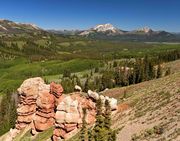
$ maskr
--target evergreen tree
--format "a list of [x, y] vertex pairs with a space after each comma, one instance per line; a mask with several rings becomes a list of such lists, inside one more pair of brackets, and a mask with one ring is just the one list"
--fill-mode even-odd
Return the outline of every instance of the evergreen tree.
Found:
[[89, 78], [87, 78], [84, 85], [84, 91], [86, 92], [90, 89], [90, 85]]
[[95, 141], [94, 138], [94, 132], [93, 131], [95, 130], [88, 129], [88, 141]]
[[96, 67], [94, 72], [97, 73], [99, 72], [99, 68], [97, 67]]
[[161, 78], [162, 76], [162, 68], [159, 62], [157, 70], [157, 78]]
[[69, 69], [65, 69], [63, 72], [63, 77], [69, 77], [70, 78], [71, 77], [71, 73]]
[[113, 63], [113, 67], [117, 67], [118, 65], [118, 64], [115, 60]]
[[113, 81], [112, 81], [114, 77], [113, 76], [113, 72], [105, 72], [102, 76], [102, 81], [103, 89], [109, 88], [113, 88], [114, 86], [114, 85]]
[[86, 120], [86, 113], [87, 115], [86, 110], [87, 109], [83, 108], [83, 117], [82, 122], [83, 120], [82, 128], [80, 132], [80, 140], [82, 141], [86, 141], [87, 139], [87, 126], [86, 128], [87, 125], [85, 118]]
[[171, 72], [170, 68], [168, 68], [165, 73], [165, 76], [167, 76], [171, 74]]
[[102, 104], [101, 99], [100, 99], [96, 101], [97, 114], [96, 115], [96, 122], [95, 126], [93, 130], [94, 130], [94, 137], [95, 141], [105, 141], [104, 137], [105, 138], [104, 130], [103, 126], [104, 128], [104, 118], [102, 114]]

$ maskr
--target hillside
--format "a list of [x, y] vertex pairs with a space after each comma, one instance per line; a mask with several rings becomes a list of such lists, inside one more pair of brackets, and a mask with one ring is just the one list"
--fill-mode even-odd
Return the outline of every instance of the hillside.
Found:
[[[118, 109], [117, 113], [113, 115], [112, 128], [118, 130], [117, 141], [162, 141], [177, 141], [180, 139], [179, 132], [180, 125], [179, 124], [179, 117], [180, 111], [179, 107], [180, 81], [180, 60], [179, 60], [168, 63], [164, 65], [172, 68], [172, 74], [168, 76], [158, 79], [148, 81], [133, 85], [128, 86], [126, 87], [110, 89], [102, 93], [105, 94], [104, 95], [118, 99]], [[49, 140], [52, 135], [52, 128], [51, 128], [33, 137], [33, 140], [43, 141], [44, 140]], [[32, 139], [29, 128], [24, 129], [16, 138], [16, 140]], [[79, 141], [79, 133], [70, 139], [70, 141]], [[7, 135], [6, 134], [0, 138], [2, 139]]]
[[118, 137], [118, 141], [140, 141], [145, 140], [158, 141], [162, 140], [163, 141], [170, 141], [168, 140], [176, 141], [180, 140], [180, 135], [179, 137], [180, 129], [179, 121], [180, 111], [179, 106], [180, 83], [180, 73], [179, 62], [176, 62], [176, 69], [178, 69], [175, 73], [169, 76], [155, 80], [153, 80], [134, 85], [126, 87], [112, 89], [106, 92], [105, 91], [105, 95], [112, 96], [119, 99], [119, 112], [115, 116], [113, 120], [113, 128], [119, 129]]

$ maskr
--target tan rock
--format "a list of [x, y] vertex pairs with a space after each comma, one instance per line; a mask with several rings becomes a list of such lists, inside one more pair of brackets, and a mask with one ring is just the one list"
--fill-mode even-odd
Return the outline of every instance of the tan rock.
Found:
[[39, 87], [40, 85], [44, 84], [44, 80], [42, 78], [38, 77], [34, 78], [31, 78], [24, 81], [20, 87], [19, 89], [18, 87], [18, 93], [23, 95], [30, 96], [36, 96], [38, 95]]
[[65, 116], [66, 113], [63, 111], [57, 111], [55, 114], [55, 116], [56, 122], [62, 124], [60, 123], [65, 123], [66, 114]]
[[99, 94], [96, 92], [94, 92], [90, 90], [88, 90], [88, 95], [89, 97], [95, 99], [93, 100], [98, 100], [99, 98]]
[[66, 113], [65, 116], [65, 123], [77, 123], [79, 119], [79, 114], [77, 113]]

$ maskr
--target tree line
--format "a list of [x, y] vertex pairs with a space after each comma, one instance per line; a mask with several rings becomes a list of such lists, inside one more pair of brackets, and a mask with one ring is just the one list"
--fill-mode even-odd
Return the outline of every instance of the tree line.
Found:
[[[180, 58], [180, 53], [177, 49], [173, 51], [169, 51], [165, 53], [162, 53], [155, 57], [149, 57], [147, 54], [145, 57], [141, 58], [135, 58], [134, 61], [130, 62], [124, 61], [123, 64], [116, 61], [112, 61], [114, 62], [108, 65], [110, 66], [101, 71], [100, 72], [100, 68], [96, 68], [89, 73], [86, 77], [84, 81], [81, 81], [79, 77], [76, 75], [71, 76], [71, 72], [69, 70], [65, 70], [63, 74], [63, 77], [61, 83], [65, 89], [65, 93], [73, 92], [74, 90], [74, 86], [77, 85], [81, 86], [84, 92], [87, 92], [89, 89], [98, 91], [102, 91], [108, 88], [121, 87], [139, 83], [150, 80], [160, 78], [163, 76], [168, 76], [171, 72], [170, 68], [165, 68], [163, 63], [176, 60]], [[97, 72], [99, 75], [94, 76]]]

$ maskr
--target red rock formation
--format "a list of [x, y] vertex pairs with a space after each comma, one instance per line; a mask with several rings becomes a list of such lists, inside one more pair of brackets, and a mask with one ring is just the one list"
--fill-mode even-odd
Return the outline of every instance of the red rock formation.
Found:
[[87, 110], [86, 122], [89, 124], [93, 124], [95, 121], [96, 110], [95, 109], [95, 103], [91, 100], [80, 96], [80, 93], [73, 93], [72, 95], [68, 95], [68, 96], [63, 95], [64, 98], [60, 100], [58, 100], [55, 117], [56, 122], [55, 126], [56, 128], [54, 131], [53, 139], [58, 141], [59, 137], [65, 139], [70, 138], [68, 137], [72, 134], [80, 128], [82, 124], [82, 119], [84, 115], [83, 114], [82, 109], [84, 108], [88, 109]]
[[39, 86], [45, 83], [44, 82], [41, 78], [37, 77], [39, 78], [33, 78], [25, 80], [18, 90], [19, 96], [19, 102], [17, 110], [17, 115], [18, 115], [16, 123], [16, 129], [18, 129], [20, 130], [31, 124], [32, 121], [35, 113], [36, 111], [36, 100], [38, 96], [39, 90]]
[[33, 126], [34, 128], [32, 132], [35, 133], [37, 133], [34, 131], [38, 130], [36, 131], [43, 131], [53, 126], [55, 122], [54, 120], [54, 116], [55, 100], [54, 95], [50, 94], [50, 89], [49, 85], [44, 85], [46, 84], [42, 85], [40, 91], [39, 89], [39, 94], [36, 101], [37, 108], [36, 113], [33, 120], [34, 126]]
[[50, 87], [50, 93], [53, 94], [58, 98], [62, 95], [63, 89], [61, 85], [59, 84], [57, 84], [53, 82], [51, 82]]
[[62, 86], [53, 82], [47, 86], [41, 78], [37, 77], [38, 78], [33, 78], [25, 80], [18, 90], [19, 96], [19, 102], [17, 110], [18, 118], [17, 116], [16, 128], [12, 132], [13, 137], [21, 130], [26, 127], [31, 127], [33, 134], [43, 131], [55, 125], [53, 136], [53, 140], [56, 141], [60, 139], [66, 139], [72, 136], [79, 131], [82, 126], [83, 110], [85, 107], [87, 115], [85, 119], [87, 124], [91, 125], [95, 123], [96, 110], [95, 101], [100, 98], [104, 103], [106, 99], [109, 100], [112, 110], [115, 110], [117, 106], [117, 100], [112, 98], [101, 96], [95, 92], [89, 91], [88, 96], [82, 96], [81, 92], [78, 92], [67, 95], [62, 94], [63, 90]]

